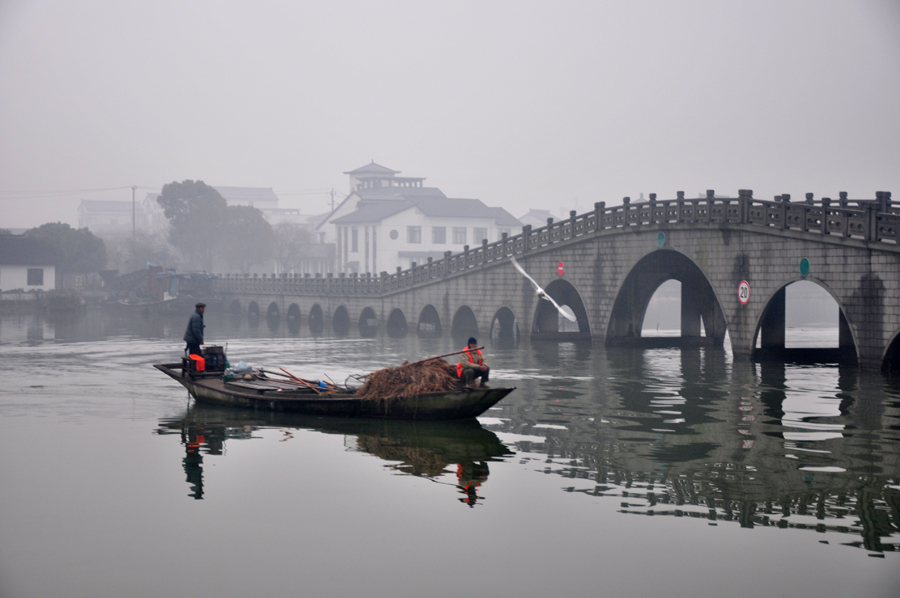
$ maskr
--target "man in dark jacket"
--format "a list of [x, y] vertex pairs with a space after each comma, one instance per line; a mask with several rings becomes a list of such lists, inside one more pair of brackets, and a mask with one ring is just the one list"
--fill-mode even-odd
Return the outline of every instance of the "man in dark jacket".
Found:
[[187, 344], [185, 352], [189, 355], [193, 354], [202, 355], [200, 345], [204, 343], [203, 336], [203, 330], [205, 326], [203, 322], [203, 316], [205, 309], [205, 304], [201, 302], [195, 305], [196, 311], [190, 317], [183, 339]]

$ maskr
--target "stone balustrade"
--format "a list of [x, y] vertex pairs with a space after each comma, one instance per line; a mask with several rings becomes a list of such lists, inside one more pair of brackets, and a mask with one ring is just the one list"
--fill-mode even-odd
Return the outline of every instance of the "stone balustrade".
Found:
[[444, 278], [546, 247], [569, 242], [588, 235], [613, 234], [634, 227], [653, 227], [735, 225], [798, 232], [813, 235], [843, 237], [900, 249], [900, 207], [891, 204], [891, 192], [877, 192], [875, 200], [850, 200], [843, 191], [837, 200], [825, 197], [818, 200], [808, 193], [803, 202], [793, 202], [786, 193], [771, 200], [753, 199], [751, 190], [741, 190], [737, 198], [716, 197], [711, 189], [704, 198], [687, 198], [679, 191], [675, 199], [661, 200], [651, 193], [648, 201], [634, 203], [626, 196], [620, 206], [606, 207], [605, 202], [596, 203], [594, 210], [580, 215], [572, 210], [568, 218], [555, 222], [549, 218], [546, 226], [535, 229], [526, 225], [519, 234], [472, 248], [466, 245], [461, 253], [446, 252], [443, 258], [391, 273], [383, 272], [379, 276], [354, 274], [348, 275], [220, 275], [216, 282], [216, 291], [225, 292], [318, 295], [383, 295], [437, 279]]

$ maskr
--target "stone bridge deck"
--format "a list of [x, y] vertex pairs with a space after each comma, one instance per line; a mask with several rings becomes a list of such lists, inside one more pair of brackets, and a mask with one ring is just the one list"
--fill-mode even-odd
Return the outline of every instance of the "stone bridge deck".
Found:
[[[671, 278], [682, 282], [682, 340], [721, 343], [728, 330], [734, 355], [746, 358], [761, 350], [776, 353], [784, 348], [784, 287], [803, 279], [825, 287], [840, 307], [841, 346], [867, 367], [900, 366], [896, 341], [900, 325], [900, 211], [891, 204], [890, 193], [879, 192], [874, 200], [823, 199], [794, 203], [785, 195], [770, 201], [754, 199], [751, 191], [741, 190], [738, 198], [716, 198], [711, 190], [706, 198], [659, 200], [652, 193], [649, 201], [606, 208], [602, 201], [591, 211], [537, 228], [524, 227], [521, 234], [478, 246], [394, 273], [320, 277], [224, 275], [217, 280], [216, 291], [236, 311], [277, 318], [286, 313], [289, 324], [307, 323], [314, 332], [330, 325], [336, 333], [346, 333], [355, 322], [363, 335], [382, 329], [400, 336], [412, 324], [422, 336], [440, 334], [449, 326], [452, 333], [511, 334], [566, 338], [588, 337], [610, 343], [633, 342], [639, 338], [646, 307], [658, 286]], [[572, 308], [578, 318], [577, 330], [560, 329], [560, 319], [548, 301], [540, 301], [528, 281], [512, 268], [509, 257], [514, 256], [555, 300]], [[744, 280], [752, 291], [746, 304], [739, 300], [738, 287]]]

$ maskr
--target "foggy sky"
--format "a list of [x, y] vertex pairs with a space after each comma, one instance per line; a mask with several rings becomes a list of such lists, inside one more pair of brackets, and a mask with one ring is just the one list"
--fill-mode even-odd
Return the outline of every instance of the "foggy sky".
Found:
[[[140, 186], [138, 197], [173, 180], [200, 179], [211, 185], [273, 187], [284, 205], [318, 213], [327, 210], [327, 195], [307, 195], [335, 187], [342, 197], [347, 191], [346, 171], [375, 161], [458, 197], [475, 197], [520, 216], [530, 208], [585, 211], [595, 200], [617, 205], [623, 197], [655, 192], [665, 199], [681, 189], [691, 195], [710, 189], [733, 196], [743, 187], [768, 200], [775, 194], [873, 197], [876, 190], [892, 191], [900, 200], [900, 4], [896, 0], [812, 1], [433, 2], [413, 1], [244, 2], [0, 0], [0, 227], [29, 227], [56, 220], [76, 224], [78, 198], [131, 200], [131, 189], [91, 194], [80, 190]], [[60, 190], [59, 197], [40, 197], [48, 190]]]

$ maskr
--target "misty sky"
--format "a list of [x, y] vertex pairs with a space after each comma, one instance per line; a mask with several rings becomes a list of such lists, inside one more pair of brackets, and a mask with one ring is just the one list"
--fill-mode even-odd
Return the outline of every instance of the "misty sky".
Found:
[[692, 195], [710, 188], [730, 196], [747, 187], [766, 200], [781, 193], [870, 198], [877, 189], [900, 195], [900, 5], [897, 0], [730, 1], [450, 2], [401, 1], [253, 2], [0, 0], [0, 227], [29, 227], [56, 220], [76, 224], [78, 198], [131, 200], [131, 185], [139, 185], [138, 196], [174, 180], [200, 179], [212, 185], [273, 187], [287, 206], [317, 213], [327, 210], [327, 195], [309, 194], [333, 188], [347, 193], [346, 171], [374, 161], [412, 176], [423, 176], [450, 196], [479, 198], [519, 216], [531, 208], [584, 211], [596, 201], [618, 204], [623, 196], [654, 192], [667, 199], [681, 189]]

